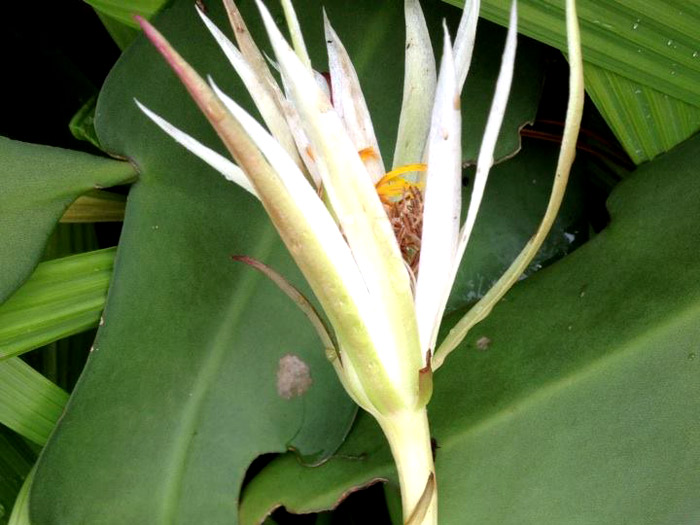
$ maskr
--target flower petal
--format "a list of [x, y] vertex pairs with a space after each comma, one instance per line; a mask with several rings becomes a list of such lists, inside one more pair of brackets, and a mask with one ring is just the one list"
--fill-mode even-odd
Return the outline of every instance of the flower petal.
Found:
[[539, 250], [553, 224], [564, 196], [568, 178], [576, 153], [576, 144], [581, 122], [585, 93], [584, 89], [583, 66], [580, 44], [580, 36], [576, 12], [575, 0], [566, 0], [566, 14], [568, 55], [570, 67], [569, 97], [565, 127], [552, 190], [545, 214], [536, 232], [506, 271], [484, 296], [456, 323], [435, 353], [433, 360], [434, 371], [440, 367], [446, 358], [461, 342], [472, 327], [486, 317], [491, 310], [521, 276]]
[[302, 34], [299, 22], [297, 17], [291, 0], [280, 0], [283, 10], [292, 42], [296, 53], [300, 60], [308, 69], [312, 69], [311, 63]]
[[[288, 125], [281, 106], [282, 94], [272, 76], [262, 74], [247, 63], [242, 54], [215, 24], [197, 6], [197, 12], [224, 53], [232, 66], [243, 82], [261, 115], [271, 132], [293, 158], [298, 157], [295, 142]], [[301, 165], [301, 159], [298, 159], [298, 164]]]
[[406, 45], [405, 58], [405, 71], [402, 106], [392, 168], [422, 162], [429, 128], [436, 83], [436, 66], [431, 42], [424, 16], [418, 0], [405, 0]]
[[[298, 153], [307, 169], [316, 187], [320, 188], [321, 180], [316, 167], [315, 156], [310, 142], [301, 128], [299, 116], [294, 108], [288, 102], [270, 71], [265, 57], [253, 40], [239, 11], [233, 0], [223, 0], [226, 11], [242, 55], [248, 65], [263, 83], [265, 90], [269, 92], [275, 103], [283, 113], [297, 148]], [[251, 96], [255, 97], [255, 93], [251, 91]], [[273, 67], [277, 68], [276, 64], [272, 63]], [[275, 132], [270, 126], [271, 131]]]
[[324, 9], [324, 24], [333, 97], [333, 105], [344, 124], [349, 135], [361, 157], [374, 185], [378, 182], [385, 173], [384, 166], [368, 109], [361, 88], [358, 77], [345, 48], [330, 23]]
[[318, 152], [318, 165], [324, 184], [324, 190], [336, 215], [369, 291], [386, 331], [384, 346], [378, 347], [384, 367], [392, 378], [393, 383], [403, 392], [414, 392], [417, 401], [417, 371], [420, 367], [420, 355], [410, 282], [393, 230], [365, 167], [361, 160], [340, 119], [325, 95], [317, 86], [312, 74], [298, 59], [280, 33], [265, 6], [258, 0], [260, 10], [284, 78], [290, 89], [290, 95], [300, 115], [307, 134]]
[[465, 0], [463, 11], [453, 47], [459, 90], [461, 92], [469, 71], [473, 52], [476, 33], [476, 29], [480, 8], [480, 0]]
[[157, 125], [177, 142], [224, 176], [228, 180], [237, 184], [252, 194], [257, 197], [257, 193], [242, 170], [232, 162], [212, 149], [204, 145], [189, 135], [183, 132], [141, 104], [138, 100], [134, 99], [138, 107]]
[[451, 278], [459, 233], [461, 201], [461, 134], [460, 97], [449, 34], [444, 26], [444, 47], [436, 91], [436, 95], [427, 147], [427, 171], [424, 201], [423, 229], [415, 298], [415, 303], [422, 353], [433, 352], [442, 315], [452, 283]]
[[482, 199], [490, 169], [493, 164], [493, 155], [504, 116], [512, 82], [517, 41], [517, 3], [513, 2], [510, 14], [509, 26], [498, 79], [481, 146], [477, 161], [477, 167], [469, 206], [466, 219], [461, 231], [459, 243], [455, 258], [452, 279], [454, 278], [470, 237]]

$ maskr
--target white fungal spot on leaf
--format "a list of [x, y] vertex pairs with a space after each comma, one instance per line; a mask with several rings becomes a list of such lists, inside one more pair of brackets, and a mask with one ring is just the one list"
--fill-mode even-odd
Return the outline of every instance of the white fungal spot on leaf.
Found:
[[292, 354], [285, 354], [279, 361], [277, 373], [277, 389], [278, 395], [284, 399], [291, 399], [305, 394], [311, 386], [312, 380], [309, 367], [305, 362], [296, 355]]
[[492, 340], [485, 336], [483, 336], [476, 341], [476, 345], [477, 349], [483, 351], [487, 350], [490, 346], [492, 342]]

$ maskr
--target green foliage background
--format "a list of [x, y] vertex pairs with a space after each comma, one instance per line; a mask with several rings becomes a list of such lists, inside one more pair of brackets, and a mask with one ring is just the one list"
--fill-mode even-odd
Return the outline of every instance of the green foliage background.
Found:
[[[42, 98], [30, 91], [24, 120], [7, 118], [0, 145], [0, 301], [0, 509], [0, 523], [258, 523], [277, 507], [313, 515], [298, 519], [279, 509], [267, 520], [282, 523], [396, 522], [396, 488], [390, 454], [374, 423], [349, 402], [302, 315], [271, 284], [228, 258], [233, 253], [262, 259], [304, 288], [303, 281], [257, 202], [175, 145], [136, 110], [134, 97], [217, 150], [222, 147], [168, 69], [135, 29], [130, 13], [147, 15], [194, 66], [250, 107], [250, 100], [199, 21], [189, 0], [112, 2], [89, 1], [123, 54], [105, 45], [102, 72], [114, 65], [99, 92], [71, 61], [38, 51], [53, 46], [36, 37], [37, 24], [9, 36], [32, 44], [12, 58], [18, 70], [33, 62], [69, 81], [74, 118], [57, 117], [58, 127], [87, 142], [26, 130], [26, 115], [57, 95], [59, 83], [42, 87]], [[579, 0], [589, 102], [574, 175], [561, 216], [528, 275], [472, 333], [437, 375], [430, 414], [436, 447], [441, 523], [698, 523], [699, 517], [700, 456], [693, 445], [700, 439], [698, 320], [700, 314], [697, 156], [700, 142], [691, 136], [700, 125], [698, 2], [611, 2]], [[450, 311], [457, 315], [487, 289], [534, 231], [545, 205], [554, 166], [565, 98], [566, 72], [555, 48], [563, 45], [563, 10], [549, 1], [521, 1], [521, 36], [514, 88], [496, 156], [504, 161], [493, 170], [473, 241], [450, 300]], [[402, 3], [334, 0], [323, 4], [356, 65], [385, 155], [392, 150], [400, 102], [403, 50]], [[465, 162], [474, 159], [492, 90], [503, 39], [503, 30], [482, 19], [472, 71], [463, 96]], [[291, 353], [308, 364], [313, 384], [306, 394], [288, 401], [276, 392], [279, 360]], [[295, 2], [317, 69], [325, 68], [320, 2]], [[442, 2], [424, 3], [436, 50], [443, 17], [454, 34], [460, 11]], [[252, 1], [240, 3], [253, 34], [265, 42]], [[505, 3], [488, 0], [481, 15], [502, 24]], [[82, 5], [82, 34], [99, 31], [100, 22]], [[352, 491], [381, 480], [388, 484], [352, 495], [335, 512], [328, 511]], [[207, 1], [209, 15], [226, 28], [220, 4]], [[82, 214], [63, 214], [79, 196]], [[123, 216], [123, 225], [92, 225]], [[468, 199], [470, 170], [466, 168], [464, 193]], [[88, 224], [55, 224], [80, 218]], [[83, 37], [77, 52], [92, 45]]]

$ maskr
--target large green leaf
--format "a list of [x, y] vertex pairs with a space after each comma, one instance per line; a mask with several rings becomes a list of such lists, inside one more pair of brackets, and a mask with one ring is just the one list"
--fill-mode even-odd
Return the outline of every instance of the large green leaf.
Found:
[[85, 0], [85, 2], [93, 7], [97, 12], [107, 16], [129, 27], [139, 28], [134, 18], [136, 14], [149, 18], [159, 11], [168, 0], [121, 0], [117, 3], [112, 0]]
[[97, 326], [105, 301], [114, 261], [115, 249], [111, 248], [41, 263], [26, 283], [8, 300], [0, 306], [0, 360], [34, 349], [62, 338]]
[[93, 189], [122, 183], [135, 178], [134, 168], [128, 163], [57, 148], [20, 142], [0, 137], [0, 177], [3, 181], [0, 196], [0, 275], [0, 303], [4, 301], [30, 274], [40, 259], [47, 241], [56, 223], [68, 207], [79, 195]]
[[[569, 523], [697, 523], [700, 519], [697, 489], [700, 484], [700, 457], [694, 444], [700, 439], [700, 360], [698, 353], [700, 302], [700, 232], [698, 228], [700, 191], [696, 159], [700, 152], [700, 136], [642, 168], [617, 188], [609, 200], [611, 223], [602, 233], [570, 256], [519, 284], [469, 336], [436, 376], [434, 395], [429, 408], [436, 448], [441, 524], [485, 523], [511, 524]], [[375, 423], [363, 415], [336, 456], [317, 469], [302, 467], [291, 454], [274, 461], [253, 480], [244, 494], [240, 516], [243, 524], [254, 523], [280, 503], [297, 513], [329, 508], [351, 488], [395, 476], [389, 451]]]

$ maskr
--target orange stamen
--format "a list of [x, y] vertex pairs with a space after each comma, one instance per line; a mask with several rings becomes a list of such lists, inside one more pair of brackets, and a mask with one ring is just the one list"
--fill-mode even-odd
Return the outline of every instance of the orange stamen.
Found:
[[427, 164], [409, 164], [395, 169], [388, 172], [377, 182], [375, 186], [380, 199], [386, 204], [394, 198], [410, 194], [409, 188], [421, 188], [423, 184], [414, 182], [407, 180], [403, 175], [414, 172], [423, 172], [427, 170]]
[[365, 162], [370, 159], [375, 159], [379, 157], [378, 153], [374, 150], [374, 148], [370, 146], [359, 151], [358, 152], [359, 155], [362, 161]]

